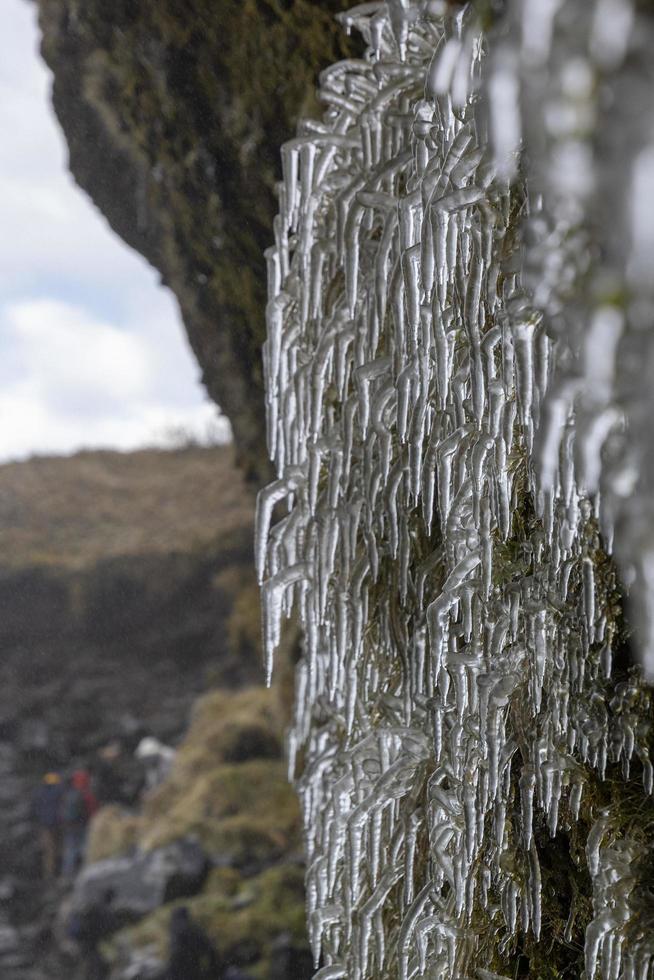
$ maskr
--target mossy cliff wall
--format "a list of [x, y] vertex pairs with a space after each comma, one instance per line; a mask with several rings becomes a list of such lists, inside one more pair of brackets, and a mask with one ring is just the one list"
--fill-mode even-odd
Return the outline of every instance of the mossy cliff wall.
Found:
[[279, 144], [291, 135], [298, 116], [313, 105], [315, 81], [320, 68], [347, 53], [350, 44], [334, 23], [333, 13], [347, 4], [342, 0], [81, 0], [39, 0], [43, 56], [54, 73], [53, 104], [68, 143], [71, 173], [106, 217], [115, 231], [154, 265], [178, 299], [189, 341], [202, 369], [205, 388], [231, 421], [241, 466], [258, 481], [267, 473], [260, 352], [264, 330], [265, 282], [264, 249], [271, 243]]

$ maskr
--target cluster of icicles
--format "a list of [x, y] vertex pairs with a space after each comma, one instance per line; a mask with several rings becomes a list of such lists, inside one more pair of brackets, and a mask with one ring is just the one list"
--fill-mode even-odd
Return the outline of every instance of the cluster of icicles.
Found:
[[[603, 778], [608, 764], [621, 763], [624, 779], [642, 777], [643, 801], [652, 793], [648, 691], [633, 672], [616, 681], [610, 676], [618, 628], [610, 551], [615, 520], [624, 522], [636, 592], [654, 566], [648, 558], [647, 494], [630, 524], [625, 501], [648, 481], [646, 452], [636, 450], [641, 402], [628, 403], [634, 381], [615, 369], [618, 346], [636, 333], [624, 371], [640, 372], [651, 338], [641, 322], [650, 312], [641, 258], [654, 239], [628, 196], [654, 180], [654, 153], [630, 111], [612, 136], [600, 124], [602, 111], [613, 115], [642, 85], [642, 31], [627, 0], [510, 1], [486, 36], [474, 5], [452, 8], [437, 0], [363, 3], [342, 18], [369, 43], [367, 57], [335, 65], [321, 75], [322, 121], [301, 123], [297, 137], [283, 148], [284, 177], [269, 269], [268, 339], [265, 348], [269, 445], [279, 478], [259, 495], [256, 553], [263, 591], [265, 644], [269, 671], [284, 619], [296, 607], [305, 633], [289, 753], [302, 800], [307, 845], [309, 926], [320, 978], [492, 978], [498, 955], [509, 958], [519, 936], [541, 937], [542, 877], [535, 828], [553, 836], [578, 818], [589, 780]], [[654, 933], [638, 926], [639, 909], [629, 900], [644, 844], [617, 829], [611, 807], [592, 813], [585, 858], [592, 881], [593, 916], [585, 936], [585, 980], [646, 980], [654, 969]], [[532, 151], [520, 165], [521, 140]], [[574, 906], [564, 938], [573, 936]]]

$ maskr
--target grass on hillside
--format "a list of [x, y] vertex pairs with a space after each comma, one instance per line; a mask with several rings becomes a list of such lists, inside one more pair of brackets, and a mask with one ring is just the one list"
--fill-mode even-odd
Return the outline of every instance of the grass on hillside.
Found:
[[0, 564], [14, 567], [38, 564], [55, 564], [78, 570], [103, 559], [124, 555], [184, 551], [204, 545], [225, 532], [252, 526], [254, 498], [234, 463], [234, 451], [230, 445], [207, 448], [193, 447], [175, 450], [145, 450], [131, 453], [87, 451], [68, 457], [40, 457], [0, 466]]

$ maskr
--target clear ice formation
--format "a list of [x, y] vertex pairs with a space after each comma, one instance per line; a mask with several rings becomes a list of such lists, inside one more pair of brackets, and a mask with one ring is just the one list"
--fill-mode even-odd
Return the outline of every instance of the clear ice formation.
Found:
[[367, 56], [332, 66], [320, 77], [324, 119], [304, 122], [283, 151], [283, 179], [269, 267], [268, 339], [265, 348], [269, 447], [279, 478], [259, 495], [256, 553], [264, 605], [264, 637], [269, 674], [283, 619], [297, 608], [305, 636], [288, 749], [302, 804], [308, 855], [307, 889], [310, 932], [319, 978], [492, 978], [492, 951], [511, 951], [518, 935], [540, 937], [543, 896], [537, 827], [553, 837], [585, 811], [591, 820], [584, 855], [592, 883], [592, 917], [585, 934], [585, 980], [643, 980], [654, 975], [654, 932], [634, 897], [638, 864], [648, 843], [623, 827], [611, 806], [598, 810], [587, 802], [588, 787], [620, 763], [623, 780], [642, 778], [642, 801], [652, 793], [650, 692], [637, 671], [611, 676], [619, 626], [613, 558], [630, 590], [645, 674], [654, 675], [654, 454], [649, 431], [654, 414], [654, 40], [651, 20], [626, 0], [514, 0], [453, 8], [438, 0], [373, 0], [342, 15], [344, 27], [364, 33]]

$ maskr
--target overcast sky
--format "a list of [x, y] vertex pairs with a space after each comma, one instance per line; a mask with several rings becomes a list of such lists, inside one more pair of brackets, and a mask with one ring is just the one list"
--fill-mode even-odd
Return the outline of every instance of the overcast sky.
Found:
[[70, 452], [82, 447], [113, 447], [127, 449], [160, 441], [167, 430], [180, 426], [201, 435], [217, 415], [199, 383], [199, 370], [190, 353], [172, 294], [158, 285], [156, 273], [118, 238], [65, 170], [66, 148], [49, 103], [50, 74], [37, 54], [38, 37], [34, 5], [21, 0], [4, 0], [0, 52], [0, 461], [42, 452]]

